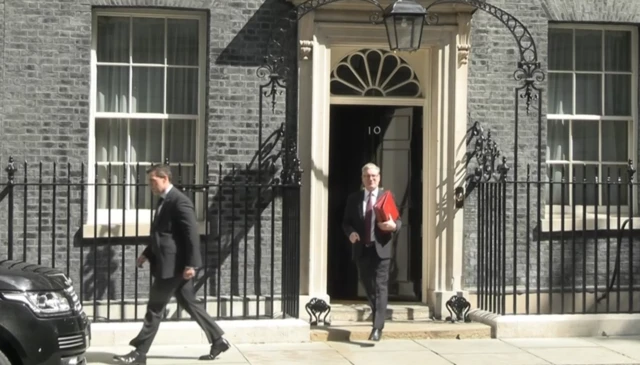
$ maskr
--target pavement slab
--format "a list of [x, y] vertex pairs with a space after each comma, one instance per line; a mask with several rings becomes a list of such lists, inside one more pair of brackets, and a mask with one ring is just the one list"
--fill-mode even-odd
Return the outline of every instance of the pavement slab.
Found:
[[630, 364], [636, 364], [639, 362], [624, 355], [605, 348], [598, 347], [596, 348], [582, 348], [578, 349], [572, 348], [542, 348], [528, 349], [531, 353], [548, 361], [553, 364], [562, 365], [566, 365], [579, 364], [583, 365]]
[[422, 351], [377, 351], [373, 352], [363, 351], [345, 353], [341, 354], [354, 365], [378, 365], [401, 364], [418, 364], [441, 365], [450, 365], [454, 364], [432, 352], [425, 349]]
[[502, 341], [513, 346], [524, 349], [535, 348], [571, 348], [594, 347], [598, 347], [598, 344], [587, 339], [579, 338], [535, 338], [531, 339], [527, 338], [518, 338], [516, 339], [502, 339]]
[[417, 343], [439, 354], [485, 354], [508, 353], [515, 353], [521, 351], [519, 348], [499, 340], [489, 339], [470, 339], [468, 340], [416, 340]]
[[[293, 364], [334, 365], [416, 365], [420, 364], [439, 365], [590, 365], [629, 364], [640, 365], [640, 337], [601, 337], [597, 338], [517, 339], [481, 339], [385, 340], [375, 343], [369, 341], [321, 342], [263, 344], [243, 344], [235, 345], [213, 362], [203, 362], [198, 360], [199, 356], [208, 352], [209, 345], [187, 345], [153, 346], [148, 356], [148, 365], [201, 365], [209, 363], [216, 365], [285, 365]], [[132, 349], [126, 345], [112, 347], [91, 347], [87, 354], [88, 365], [114, 364], [113, 355], [127, 353]]]
[[471, 354], [442, 354], [441, 356], [445, 359], [456, 365], [548, 365], [553, 363], [551, 363], [534, 355], [523, 352], [518, 352], [514, 353], [493, 353]]

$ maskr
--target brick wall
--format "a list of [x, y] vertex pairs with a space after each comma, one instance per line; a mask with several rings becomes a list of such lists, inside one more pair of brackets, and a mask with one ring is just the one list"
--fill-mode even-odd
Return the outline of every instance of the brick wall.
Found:
[[[515, 88], [521, 86], [513, 77], [519, 58], [519, 49], [513, 35], [504, 24], [487, 12], [477, 11], [472, 18], [472, 29], [468, 97], [470, 118], [469, 127], [476, 121], [480, 122], [486, 135], [489, 130], [511, 169], [508, 176], [513, 177], [516, 169], [519, 178], [525, 176], [527, 164], [532, 164], [533, 173], [536, 174], [536, 163], [538, 159], [537, 104], [533, 106], [531, 114], [527, 116], [522, 99], [518, 99], [520, 107], [516, 113], [515, 107]], [[511, 14], [526, 26], [536, 42], [538, 60], [543, 63], [543, 69], [546, 69], [546, 52], [547, 22], [542, 7], [537, 2], [509, 0], [497, 0], [490, 3]], [[476, 282], [477, 248], [477, 193], [472, 193], [465, 203], [465, 232], [464, 236], [465, 262], [464, 282], [467, 287], [474, 287]], [[512, 209], [508, 209], [506, 221], [513, 221]], [[516, 114], [519, 119], [516, 145], [515, 128]], [[519, 200], [524, 202], [524, 192], [518, 191]], [[512, 240], [512, 232], [508, 232], [507, 241]], [[525, 219], [520, 210], [518, 220]], [[470, 167], [474, 168], [475, 161], [471, 160]], [[510, 192], [508, 202], [513, 200]], [[518, 162], [515, 164], [516, 149]], [[545, 87], [544, 82], [540, 86]]]
[[[92, 9], [96, 7], [125, 7], [199, 10], [208, 14], [208, 46], [206, 98], [206, 132], [204, 136], [207, 162], [211, 164], [209, 178], [212, 184], [232, 181], [255, 182], [258, 133], [261, 85], [268, 81], [257, 76], [256, 71], [262, 63], [274, 22], [291, 7], [283, 0], [218, 1], [212, 0], [21, 0], [17, 1], [0, 1], [0, 12], [5, 12], [0, 30], [3, 56], [0, 65], [2, 80], [0, 134], [0, 160], [4, 170], [9, 156], [14, 156], [18, 162], [28, 161], [31, 167], [30, 182], [36, 177], [40, 160], [44, 162], [44, 177], [52, 177], [52, 163], [71, 164], [74, 178], [80, 179], [80, 163], [87, 164], [89, 139], [91, 30]], [[211, 189], [210, 202], [221, 202], [223, 221], [222, 253], [217, 248], [217, 242], [208, 242], [208, 260], [211, 265], [221, 259], [221, 293], [228, 294], [232, 288], [241, 293], [244, 285], [241, 273], [245, 266], [245, 251], [248, 278], [247, 293], [251, 296], [259, 286], [263, 295], [270, 290], [271, 229], [269, 224], [270, 206], [262, 207], [262, 246], [254, 245], [257, 193], [236, 192], [235, 206], [249, 199], [247, 227], [239, 217], [245, 206], [236, 208], [235, 239], [230, 239], [227, 229], [232, 218], [230, 194]], [[114, 299], [120, 297], [122, 256], [124, 249], [125, 277], [125, 297], [133, 295], [133, 266], [136, 242], [142, 250], [140, 241], [111, 239], [111, 249], [106, 241], [69, 239], [72, 243], [71, 265], [74, 279], [78, 283], [80, 270], [84, 271], [84, 292], [92, 291], [94, 275], [103, 297], [108, 286]], [[51, 264], [52, 207], [45, 207], [40, 221], [36, 218], [38, 193], [36, 189], [29, 192], [29, 215], [27, 219], [27, 258], [32, 262], [36, 260], [38, 249], [37, 226], [42, 222], [45, 232], [41, 238], [44, 264]], [[271, 98], [262, 99], [264, 116], [263, 142], [284, 122], [285, 108], [295, 106], [295, 93], [288, 92], [278, 97], [276, 111], [271, 113]], [[56, 229], [57, 266], [66, 268], [66, 222], [63, 211], [58, 211]], [[17, 256], [22, 258], [23, 226], [23, 205], [16, 203], [15, 239], [21, 243], [15, 250]], [[75, 202], [71, 211], [72, 236], [76, 234], [80, 224], [80, 192], [76, 191], [70, 201]], [[280, 287], [280, 236], [275, 235], [276, 294]], [[142, 296], [148, 288], [148, 275], [143, 273], [139, 289]], [[57, 173], [58, 179], [66, 179], [66, 164]], [[211, 219], [216, 223], [219, 210], [211, 206]], [[49, 206], [53, 199], [49, 187], [44, 193]], [[294, 43], [285, 43], [284, 51], [295, 52]], [[5, 226], [0, 229], [0, 239], [7, 240]], [[84, 255], [84, 267], [80, 268], [80, 244]], [[62, 210], [66, 197], [59, 197], [58, 209]], [[4, 256], [7, 248], [5, 244], [0, 247], [0, 256]], [[6, 214], [6, 203], [2, 202], [0, 214]], [[238, 166], [235, 177], [231, 176], [232, 165]], [[23, 168], [19, 166], [18, 178], [22, 181]], [[2, 171], [0, 179], [4, 184], [7, 175]], [[18, 191], [15, 199], [22, 199], [23, 195]], [[215, 275], [210, 288], [215, 291]], [[277, 221], [281, 208], [275, 209]], [[267, 200], [268, 191], [260, 197]]]
[[[487, 13], [479, 11], [473, 16], [470, 64], [470, 74], [468, 94], [471, 117], [469, 124], [479, 120], [486, 131], [490, 130], [511, 167], [509, 178], [514, 178], [514, 149], [518, 149], [518, 180], [525, 180], [527, 164], [531, 164], [531, 178], [537, 180], [538, 140], [536, 109], [529, 118], [520, 110], [516, 147], [514, 125], [515, 118], [513, 73], [516, 68], [517, 54], [514, 39], [504, 25]], [[593, 22], [631, 24], [640, 24], [640, 2], [617, 0], [599, 2], [550, 0], [527, 1], [513, 0], [495, 0], [490, 2], [512, 14], [528, 27], [537, 44], [538, 59], [546, 73], [548, 22]], [[510, 188], [507, 194], [506, 270], [508, 287], [513, 283], [514, 226], [518, 227], [516, 231], [516, 246], [517, 284], [522, 285], [525, 280], [524, 274], [529, 270], [534, 286], [539, 268], [542, 288], [549, 287], [549, 275], [553, 286], [570, 283], [573, 276], [572, 267], [571, 240], [565, 239], [565, 266], [569, 270], [560, 278], [560, 251], [563, 247], [557, 235], [550, 241], [548, 236], [540, 237], [540, 266], [535, 262], [538, 251], [537, 236], [529, 235], [531, 266], [526, 267], [527, 239], [525, 228], [527, 224], [526, 209], [526, 190], [522, 187], [515, 192]], [[575, 257], [579, 265], [576, 269], [576, 282], [581, 284], [583, 275], [582, 260], [586, 258], [586, 273], [587, 285], [593, 285], [597, 277], [600, 288], [609, 280], [615, 258], [616, 242], [615, 238], [610, 239], [612, 252], [608, 257], [606, 252], [607, 242], [605, 236], [615, 237], [616, 232], [604, 233], [598, 240], [598, 247], [596, 251], [592, 231], [585, 238], [585, 244], [580, 237]], [[464, 283], [467, 288], [476, 289], [478, 254], [477, 193], [473, 193], [465, 205], [465, 261]], [[540, 157], [545, 162], [546, 120], [546, 94], [543, 94], [541, 146]], [[536, 227], [537, 206], [536, 191], [532, 189], [529, 208], [529, 225], [533, 231]], [[622, 243], [622, 284], [629, 281], [628, 268], [628, 243]], [[517, 197], [517, 216], [514, 222], [514, 196]], [[553, 262], [550, 266], [549, 255], [550, 246], [553, 251]], [[599, 263], [597, 276], [594, 268], [596, 257]], [[636, 242], [634, 249], [634, 258], [639, 254]], [[605, 271], [607, 260], [610, 264], [610, 272]], [[544, 163], [540, 175], [545, 179]], [[547, 86], [545, 82], [540, 84], [544, 90]]]

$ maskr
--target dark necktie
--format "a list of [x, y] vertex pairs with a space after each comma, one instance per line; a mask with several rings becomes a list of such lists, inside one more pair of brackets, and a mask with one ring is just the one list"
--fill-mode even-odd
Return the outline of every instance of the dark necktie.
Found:
[[159, 199], [157, 203], [155, 215], [157, 218], [157, 216], [159, 213], [161, 206], [163, 203], [164, 199], [162, 197], [160, 198]]
[[373, 214], [372, 203], [372, 195], [370, 192], [369, 194], [365, 211], [365, 238], [364, 242], [366, 246], [370, 246], [372, 243], [371, 230], [372, 232], [372, 218]]

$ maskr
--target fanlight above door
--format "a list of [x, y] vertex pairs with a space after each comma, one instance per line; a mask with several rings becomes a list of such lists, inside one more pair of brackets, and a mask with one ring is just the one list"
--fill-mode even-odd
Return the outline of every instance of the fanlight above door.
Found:
[[392, 97], [400, 97], [421, 98], [422, 94], [420, 83], [410, 65], [395, 54], [388, 51], [373, 49], [365, 49], [353, 53], [342, 59], [331, 73], [330, 91], [332, 96]]

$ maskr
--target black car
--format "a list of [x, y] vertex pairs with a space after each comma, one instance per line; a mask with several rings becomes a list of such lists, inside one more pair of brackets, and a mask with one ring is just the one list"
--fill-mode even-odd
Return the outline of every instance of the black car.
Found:
[[80, 301], [73, 288], [71, 280], [59, 270], [23, 262], [6, 260], [0, 262], [0, 365], [77, 365], [86, 364], [85, 353], [90, 341], [90, 322], [83, 311]]

